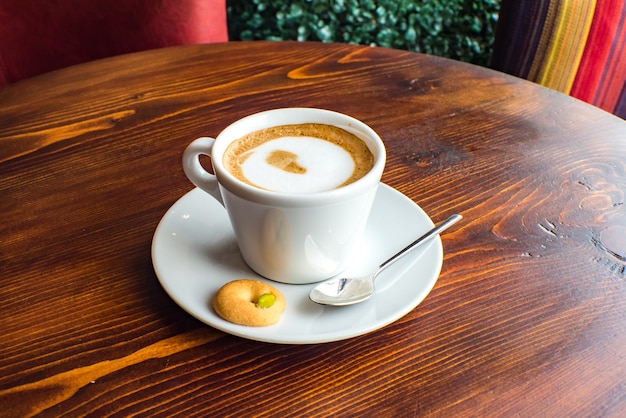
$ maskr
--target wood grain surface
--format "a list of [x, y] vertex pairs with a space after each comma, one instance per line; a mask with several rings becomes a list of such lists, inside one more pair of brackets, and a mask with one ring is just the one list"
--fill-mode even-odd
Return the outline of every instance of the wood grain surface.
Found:
[[[299, 416], [314, 417], [523, 416], [626, 416], [626, 122], [572, 98], [494, 71], [440, 58], [390, 49], [338, 44], [256, 42], [179, 47], [117, 57], [61, 70], [0, 88], [0, 416]], [[188, 316], [161, 288], [151, 265], [150, 246], [155, 227], [168, 208], [193, 187], [183, 174], [180, 161], [183, 148], [196, 137], [215, 134], [232, 122], [254, 112], [284, 106], [322, 107], [349, 114], [372, 126], [385, 141], [389, 160], [382, 180], [417, 202], [435, 221], [460, 212], [465, 219], [443, 236], [444, 266], [434, 290], [416, 309], [392, 324], [364, 336], [320, 345], [283, 345], [254, 342], [220, 332]]]

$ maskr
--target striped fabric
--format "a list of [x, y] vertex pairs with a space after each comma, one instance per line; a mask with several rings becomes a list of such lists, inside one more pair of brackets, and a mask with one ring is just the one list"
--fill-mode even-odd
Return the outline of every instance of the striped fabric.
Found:
[[590, 103], [626, 119], [626, 0], [502, 0], [492, 60], [492, 68], [530, 80]]

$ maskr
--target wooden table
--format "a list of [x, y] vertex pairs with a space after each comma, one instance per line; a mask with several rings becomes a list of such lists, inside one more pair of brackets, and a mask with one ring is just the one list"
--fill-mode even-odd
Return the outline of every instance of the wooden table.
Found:
[[[530, 83], [475, 66], [398, 50], [335, 44], [257, 42], [182, 47], [135, 54], [82, 65], [10, 85], [0, 91], [0, 401], [1, 416], [115, 415], [210, 416], [365, 416], [388, 417], [439, 416], [626, 416], [626, 122], [581, 102]], [[195, 137], [215, 134], [232, 121], [254, 112], [284, 106], [322, 107], [350, 114], [371, 125], [385, 140], [389, 159], [382, 180], [414, 200], [437, 222], [458, 211], [465, 219], [443, 236], [444, 268], [432, 292], [419, 306], [393, 324], [363, 336], [327, 344], [291, 345], [260, 343], [222, 333], [192, 318], [168, 297], [155, 276], [150, 257], [151, 238], [160, 219], [176, 200], [193, 188], [181, 170], [182, 149]]]

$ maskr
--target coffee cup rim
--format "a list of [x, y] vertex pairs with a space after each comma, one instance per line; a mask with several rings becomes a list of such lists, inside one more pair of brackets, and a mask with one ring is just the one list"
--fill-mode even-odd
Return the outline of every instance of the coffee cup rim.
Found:
[[[218, 183], [223, 188], [247, 200], [267, 204], [275, 203], [284, 206], [314, 206], [320, 204], [328, 204], [337, 199], [352, 195], [358, 195], [378, 184], [382, 175], [386, 160], [386, 151], [382, 139], [373, 129], [363, 122], [351, 116], [338, 112], [326, 109], [305, 107], [288, 107], [271, 109], [246, 116], [232, 123], [222, 130], [215, 140], [211, 153], [212, 163]], [[374, 165], [364, 176], [350, 184], [331, 190], [309, 193], [291, 193], [262, 189], [245, 183], [235, 177], [223, 166], [222, 155], [228, 145], [233, 141], [253, 131], [273, 126], [300, 123], [321, 123], [336, 126], [354, 134], [364, 141], [374, 156]], [[251, 124], [255, 124], [253, 128], [245, 128]], [[277, 114], [282, 116], [276, 121]]]

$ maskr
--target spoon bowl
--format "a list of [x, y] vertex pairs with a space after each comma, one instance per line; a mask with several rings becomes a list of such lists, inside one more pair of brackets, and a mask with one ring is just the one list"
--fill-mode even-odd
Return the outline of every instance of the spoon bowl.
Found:
[[350, 305], [364, 301], [368, 299], [374, 294], [375, 290], [374, 283], [377, 276], [388, 267], [405, 255], [411, 250], [421, 245], [451, 226], [462, 218], [458, 213], [450, 217], [424, 234], [384, 262], [372, 273], [366, 276], [347, 278], [334, 278], [321, 283], [311, 290], [309, 296], [310, 300], [316, 303], [326, 305], [341, 306]]

